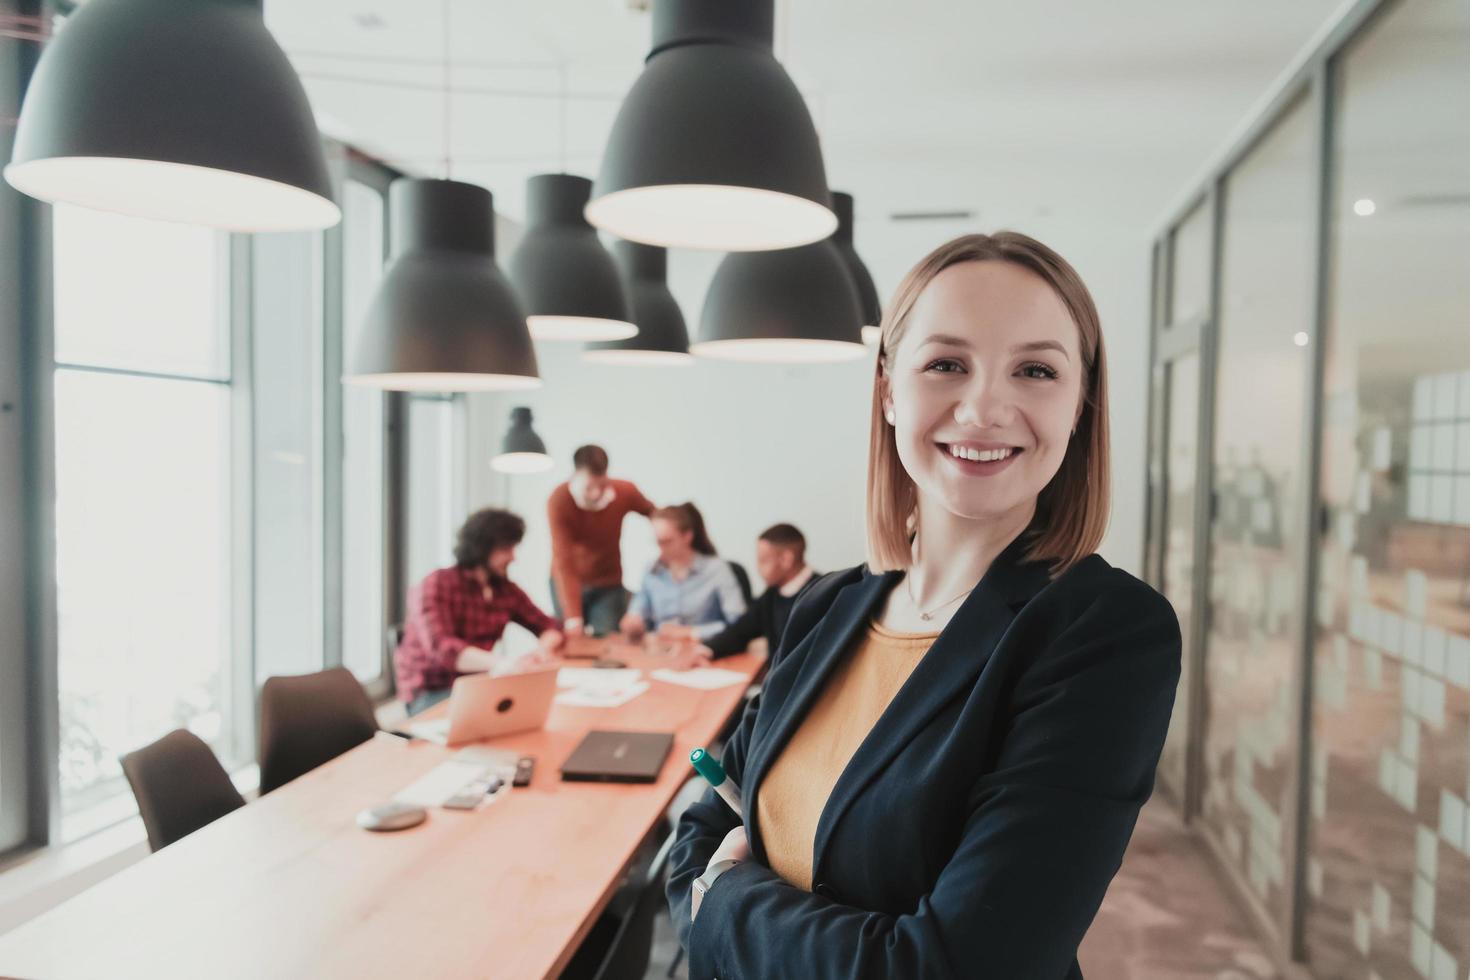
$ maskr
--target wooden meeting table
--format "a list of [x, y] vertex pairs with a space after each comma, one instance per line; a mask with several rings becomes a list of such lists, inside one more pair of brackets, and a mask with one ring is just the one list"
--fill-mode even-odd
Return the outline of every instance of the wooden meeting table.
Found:
[[[424, 825], [393, 833], [368, 833], [354, 823], [359, 810], [383, 803], [457, 750], [381, 734], [342, 756], [149, 857], [0, 938], [0, 976], [57, 980], [106, 977], [195, 978], [461, 977], [542, 978], [558, 976], [606, 905], [637, 848], [691, 774], [688, 753], [714, 739], [743, 701], [744, 683], [705, 692], [648, 678], [651, 689], [617, 709], [554, 707], [544, 729], [481, 742], [537, 758], [533, 782], [475, 811], [432, 810]], [[558, 768], [587, 731], [596, 728], [675, 732], [673, 748], [656, 784], [563, 783]], [[659, 656], [624, 647], [611, 654], [647, 672], [665, 664]], [[765, 657], [749, 653], [719, 661], [718, 666], [757, 677]]]

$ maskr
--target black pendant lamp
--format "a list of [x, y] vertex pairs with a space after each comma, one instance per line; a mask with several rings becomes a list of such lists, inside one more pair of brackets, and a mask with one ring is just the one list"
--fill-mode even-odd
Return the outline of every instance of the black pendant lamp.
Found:
[[351, 374], [342, 380], [390, 390], [456, 392], [529, 389], [541, 386], [534, 349], [520, 304], [494, 262], [493, 206], [490, 192], [476, 185], [447, 180], [403, 178], [389, 187], [392, 258], [371, 304]]
[[786, 248], [827, 238], [836, 227], [818, 138], [809, 112], [797, 88], [773, 55], [774, 0], [653, 0], [652, 47], [642, 73], [622, 103], [611, 131], [587, 217], [594, 225], [621, 238], [664, 246], [739, 251]]
[[861, 357], [865, 352], [860, 333], [861, 309], [855, 285], [835, 245], [829, 240], [795, 248], [765, 252], [731, 253], [721, 262], [707, 291], [698, 341], [690, 346], [693, 353], [702, 357], [748, 361], [802, 363], [841, 361]]
[[870, 274], [855, 250], [853, 242], [854, 208], [852, 195], [842, 192], [833, 191], [832, 197], [839, 224], [832, 241], [852, 277], [859, 299], [862, 316], [861, 336], [865, 344], [876, 345], [880, 338], [881, 308], [877, 291]]
[[264, 23], [261, 0], [90, 0], [70, 14], [42, 53], [22, 105], [6, 179], [19, 190], [41, 200], [238, 231], [316, 230], [338, 223], [341, 212], [334, 202], [319, 133], [301, 82]]
[[502, 473], [519, 474], [542, 472], [553, 467], [553, 460], [547, 452], [544, 442], [532, 427], [532, 413], [529, 407], [516, 407], [511, 410], [510, 423], [502, 442], [500, 452], [491, 461], [492, 468]]
[[612, 252], [619, 269], [632, 306], [633, 320], [639, 331], [636, 337], [620, 341], [588, 344], [583, 357], [588, 361], [626, 365], [675, 366], [692, 364], [687, 329], [681, 310], [667, 286], [667, 251], [661, 247], [626, 241], [618, 241], [612, 244]]
[[531, 335], [538, 340], [593, 341], [623, 339], [637, 334], [616, 265], [583, 213], [592, 185], [590, 179], [566, 174], [546, 174], [530, 177], [527, 186], [527, 221], [524, 234], [508, 265], [509, 276], [527, 312]]

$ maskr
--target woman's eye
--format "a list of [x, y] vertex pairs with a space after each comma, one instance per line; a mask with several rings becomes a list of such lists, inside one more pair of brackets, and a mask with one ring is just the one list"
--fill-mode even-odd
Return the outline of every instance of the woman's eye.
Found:
[[1049, 366], [1038, 362], [1034, 362], [1025, 365], [1021, 368], [1021, 372], [1025, 377], [1037, 379], [1055, 379], [1057, 376], [1057, 372]]
[[929, 371], [935, 371], [939, 373], [952, 373], [963, 370], [963, 366], [959, 361], [949, 358], [941, 358], [929, 363], [924, 370]]

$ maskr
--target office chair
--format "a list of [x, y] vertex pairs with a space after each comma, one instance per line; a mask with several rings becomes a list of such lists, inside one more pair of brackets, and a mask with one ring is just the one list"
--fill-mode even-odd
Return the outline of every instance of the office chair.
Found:
[[736, 579], [747, 607], [753, 603], [753, 595], [749, 576], [745, 568], [737, 562], [727, 559], [727, 563], [730, 567]]
[[372, 706], [358, 681], [347, 668], [339, 667], [312, 674], [268, 678], [260, 691], [259, 759], [261, 795], [268, 793], [371, 738], [378, 727]]
[[666, 907], [664, 888], [668, 861], [675, 837], [669, 833], [634, 888], [615, 896], [563, 973], [562, 980], [643, 980], [648, 968], [656, 918]]
[[192, 733], [179, 728], [152, 743], [121, 757], [121, 766], [139, 806], [151, 852], [155, 852], [246, 804], [208, 745]]

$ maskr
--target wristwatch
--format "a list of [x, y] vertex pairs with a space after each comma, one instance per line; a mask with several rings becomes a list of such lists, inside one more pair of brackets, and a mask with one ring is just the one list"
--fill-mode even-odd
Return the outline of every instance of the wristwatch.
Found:
[[702, 875], [693, 882], [691, 897], [691, 922], [695, 919], [705, 895], [714, 884], [717, 879], [727, 871], [742, 862], [732, 859], [724, 859], [708, 867]]

